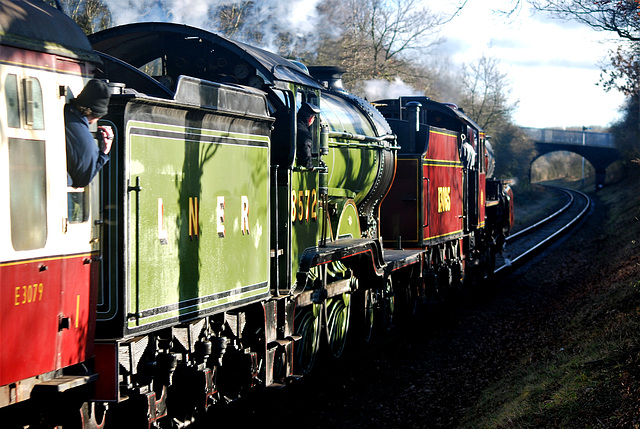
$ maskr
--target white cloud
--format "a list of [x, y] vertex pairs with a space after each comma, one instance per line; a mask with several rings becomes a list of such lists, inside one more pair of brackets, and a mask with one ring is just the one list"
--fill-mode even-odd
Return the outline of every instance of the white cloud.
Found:
[[595, 85], [599, 77], [599, 71], [582, 68], [577, 68], [546, 66], [531, 67], [525, 66], [514, 66], [509, 69], [509, 75], [512, 76], [513, 88], [520, 100], [519, 107], [514, 116], [515, 122], [522, 126], [539, 127], [558, 127], [599, 125], [606, 126], [618, 116], [617, 110], [623, 100], [618, 93], [605, 93], [601, 87]]
[[529, 10], [523, 10], [512, 20], [496, 14], [491, 10], [506, 10], [511, 2], [507, 0], [486, 0], [482, 2], [469, 2], [460, 15], [443, 29], [442, 34], [447, 40], [440, 49], [443, 54], [451, 55], [454, 64], [473, 60], [483, 55], [499, 59], [501, 68], [512, 83], [511, 92], [513, 100], [519, 100], [519, 110], [513, 114], [518, 125], [539, 127], [597, 125], [606, 126], [618, 117], [617, 108], [625, 101], [622, 95], [614, 92], [606, 93], [601, 86], [596, 86], [600, 76], [599, 64], [606, 58], [608, 49], [614, 46], [608, 35], [575, 23], [551, 19], [538, 13], [532, 16]]
[[[442, 29], [441, 35], [447, 40], [437, 48], [440, 55], [450, 56], [452, 64], [459, 65], [474, 60], [483, 55], [499, 59], [501, 70], [507, 73], [511, 83], [512, 101], [519, 100], [519, 109], [513, 116], [519, 124], [525, 126], [570, 126], [593, 125], [606, 126], [619, 116], [617, 110], [625, 98], [617, 92], [606, 93], [597, 83], [600, 73], [598, 65], [607, 55], [607, 49], [614, 46], [608, 35], [571, 21], [559, 21], [540, 13], [532, 14], [525, 6], [513, 20], [497, 14], [493, 10], [508, 10], [515, 0], [477, 0], [467, 2], [461, 13]], [[263, 11], [259, 15], [278, 19], [277, 25], [286, 27], [295, 34], [311, 31], [319, 23], [315, 14], [315, 7], [319, 0], [256, 0], [255, 7]], [[216, 0], [169, 0], [165, 3], [172, 8], [174, 22], [197, 26], [205, 26], [207, 17], [206, 8]], [[163, 20], [151, 11], [139, 6], [128, 9], [124, 5], [134, 4], [124, 0], [110, 0], [109, 4], [113, 6], [118, 24], [139, 21], [144, 13], [146, 20]], [[451, 13], [451, 3], [439, 0], [423, 0], [430, 8]], [[395, 94], [402, 86], [400, 81], [385, 89]], [[267, 24], [256, 21], [255, 26]]]

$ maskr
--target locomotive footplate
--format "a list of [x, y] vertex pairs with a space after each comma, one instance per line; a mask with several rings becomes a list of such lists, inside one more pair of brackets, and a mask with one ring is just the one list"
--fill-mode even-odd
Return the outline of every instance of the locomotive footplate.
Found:
[[97, 380], [98, 378], [98, 374], [91, 374], [89, 375], [79, 375], [81, 376], [66, 375], [62, 376], [36, 384], [33, 389], [33, 395], [44, 395], [48, 394], [61, 393], [73, 388], [88, 384]]
[[301, 258], [299, 270], [297, 274], [297, 282], [294, 294], [302, 292], [305, 288], [308, 277], [309, 271], [312, 267], [325, 264], [330, 262], [343, 260], [358, 255], [368, 255], [372, 262], [376, 275], [384, 275], [385, 263], [383, 255], [382, 245], [378, 240], [368, 239], [344, 239], [327, 243], [325, 246], [306, 249]]
[[424, 251], [423, 249], [412, 249], [404, 250], [390, 249], [385, 249], [384, 256], [386, 264], [385, 271], [387, 274], [410, 265], [418, 263], [421, 261], [421, 256]]

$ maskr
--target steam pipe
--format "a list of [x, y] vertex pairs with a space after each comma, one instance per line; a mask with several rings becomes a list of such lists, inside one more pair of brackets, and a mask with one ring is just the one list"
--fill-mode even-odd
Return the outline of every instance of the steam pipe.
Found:
[[328, 133], [328, 137], [333, 138], [339, 138], [359, 141], [380, 143], [386, 141], [391, 141], [396, 140], [396, 136], [392, 134], [387, 134], [383, 136], [377, 137], [372, 136], [368, 136], [346, 132], [340, 132], [332, 131]]
[[328, 126], [324, 124], [321, 125], [320, 144], [320, 154], [321, 156], [325, 156], [329, 154], [329, 138], [330, 132]]

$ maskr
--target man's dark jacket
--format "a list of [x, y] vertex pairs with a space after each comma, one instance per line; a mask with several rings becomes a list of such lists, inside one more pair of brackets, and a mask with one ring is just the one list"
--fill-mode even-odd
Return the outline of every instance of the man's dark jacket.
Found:
[[74, 108], [70, 105], [66, 105], [64, 113], [65, 120], [66, 140], [66, 148], [68, 179], [68, 186], [81, 187], [87, 186], [99, 171], [109, 159], [109, 156], [103, 153], [98, 147], [89, 129], [89, 124], [87, 118], [83, 116]]
[[304, 120], [297, 120], [297, 151], [296, 155], [298, 167], [312, 168], [313, 166], [311, 159], [312, 137], [309, 127]]

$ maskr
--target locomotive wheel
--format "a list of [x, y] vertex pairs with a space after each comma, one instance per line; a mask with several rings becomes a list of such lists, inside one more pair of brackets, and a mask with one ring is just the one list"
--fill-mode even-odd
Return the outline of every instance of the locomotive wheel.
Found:
[[[50, 404], [45, 405], [43, 408], [53, 407], [45, 411], [45, 416], [38, 422], [31, 423], [28, 427], [34, 429], [53, 429], [57, 428], [70, 429], [102, 429], [105, 427], [107, 408], [106, 404], [91, 402], [77, 402], [77, 396], [70, 397], [64, 395]], [[25, 426], [21, 424], [15, 427], [21, 429]], [[14, 426], [8, 426], [13, 428]]]
[[103, 404], [97, 404], [93, 402], [89, 403], [84, 402], [81, 408], [80, 412], [82, 420], [82, 429], [101, 429], [105, 426], [107, 407]]
[[362, 332], [362, 339], [366, 342], [368, 342], [372, 339], [373, 335], [375, 320], [375, 293], [370, 289], [366, 289], [363, 293], [363, 297], [362, 301], [363, 307], [363, 316], [362, 323], [363, 321]]
[[308, 374], [312, 369], [315, 363], [320, 345], [321, 332], [322, 327], [320, 313], [320, 306], [313, 303], [312, 305], [298, 309], [295, 319], [296, 333], [302, 337], [295, 349], [297, 369], [302, 375]]
[[496, 266], [496, 253], [492, 247], [491, 248], [491, 245], [487, 251], [488, 255], [487, 270], [487, 279], [490, 279], [494, 277]]
[[343, 355], [347, 341], [349, 326], [351, 307], [351, 293], [345, 293], [341, 295], [327, 300], [325, 304], [326, 324], [327, 339], [331, 356], [335, 358], [339, 358]]
[[191, 367], [180, 365], [174, 373], [171, 385], [168, 392], [167, 403], [168, 417], [160, 420], [161, 427], [176, 428], [183, 428], [195, 422], [200, 416], [204, 414], [214, 398], [206, 393], [212, 391], [216, 383], [216, 373], [217, 367], [213, 368], [210, 373], [196, 371]]
[[420, 313], [421, 305], [424, 300], [420, 295], [420, 286], [411, 282], [403, 289], [405, 296], [405, 305], [407, 306], [407, 310], [406, 314], [411, 321], [418, 319]]
[[382, 311], [384, 327], [388, 329], [392, 328], [395, 311], [395, 304], [396, 306], [395, 297], [395, 292], [392, 280], [389, 276], [385, 281], [385, 287], [383, 293], [383, 302]]
[[481, 254], [479, 265], [477, 269], [477, 283], [482, 286], [483, 285], [487, 285], [494, 274], [495, 268], [495, 254], [492, 250], [490, 246]]
[[373, 338], [375, 326], [379, 324], [383, 314], [380, 308], [382, 300], [381, 292], [371, 289], [360, 289], [354, 296], [354, 329], [357, 334], [357, 341], [361, 343], [369, 343]]

